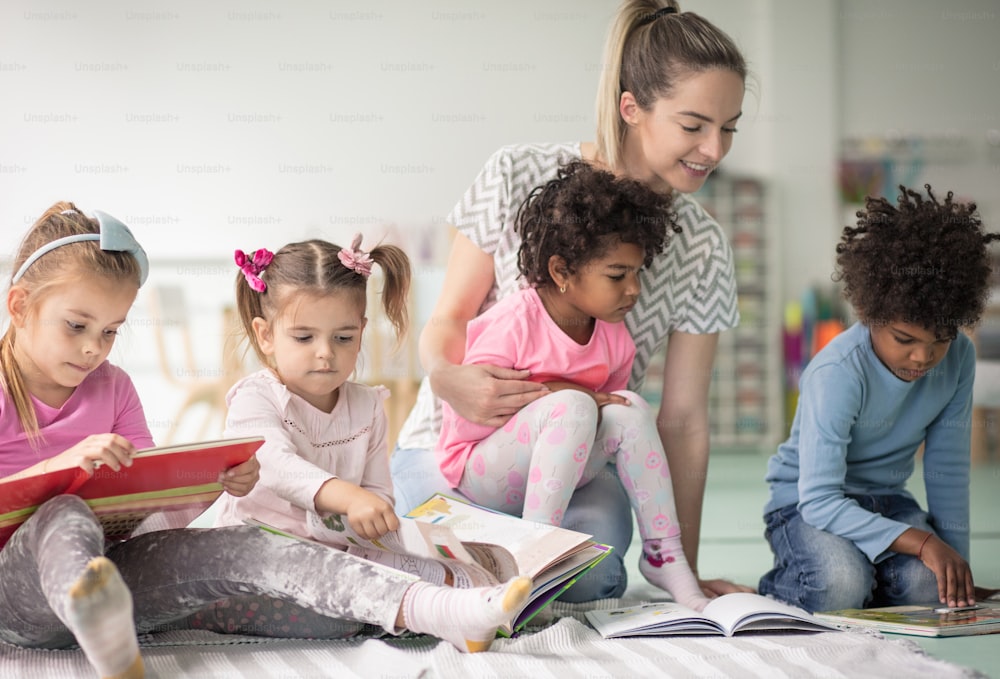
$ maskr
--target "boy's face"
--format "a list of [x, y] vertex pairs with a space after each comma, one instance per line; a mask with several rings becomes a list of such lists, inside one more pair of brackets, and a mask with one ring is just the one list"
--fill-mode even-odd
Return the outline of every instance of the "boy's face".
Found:
[[874, 351], [883, 364], [899, 379], [910, 382], [922, 377], [939, 363], [946, 355], [951, 343], [951, 339], [938, 339], [932, 331], [917, 325], [903, 322], [893, 322], [871, 327], [871, 336]]

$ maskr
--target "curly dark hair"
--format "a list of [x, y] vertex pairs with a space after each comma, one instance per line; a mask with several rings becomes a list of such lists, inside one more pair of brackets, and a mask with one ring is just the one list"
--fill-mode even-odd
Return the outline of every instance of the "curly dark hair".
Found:
[[644, 253], [644, 266], [649, 266], [655, 256], [663, 251], [669, 242], [670, 232], [680, 232], [671, 209], [672, 200], [669, 196], [658, 193], [639, 181], [616, 177], [613, 173], [596, 168], [583, 161], [574, 161], [558, 169], [557, 177], [534, 189], [522, 205], [517, 215], [516, 229], [522, 240], [518, 255], [519, 271], [533, 287], [555, 285], [548, 271], [549, 258], [557, 254], [565, 260], [570, 273], [576, 273], [582, 265], [601, 256], [616, 243], [636, 244]]
[[975, 203], [955, 202], [951, 191], [941, 203], [934, 195], [930, 185], [924, 185], [929, 199], [901, 185], [897, 208], [884, 198], [867, 197], [864, 210], [858, 211], [857, 227], [846, 226], [837, 249], [837, 268], [833, 280], [845, 282], [844, 296], [853, 306], [860, 320], [869, 325], [903, 322], [914, 324], [934, 332], [939, 339], [953, 339], [960, 328], [973, 327], [979, 320], [988, 299], [991, 262], [987, 244], [1000, 238], [1000, 234], [984, 233]]

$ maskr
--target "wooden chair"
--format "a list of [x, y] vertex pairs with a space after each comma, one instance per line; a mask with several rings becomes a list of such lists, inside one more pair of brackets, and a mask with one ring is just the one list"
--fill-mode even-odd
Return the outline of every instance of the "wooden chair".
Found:
[[415, 315], [414, 290], [411, 286], [408, 304], [410, 327], [406, 336], [398, 346], [393, 331], [393, 327], [384, 313], [380, 296], [383, 284], [381, 271], [375, 270], [368, 285], [367, 314], [368, 320], [363, 341], [363, 350], [358, 379], [365, 384], [374, 385], [381, 384], [388, 388], [391, 394], [385, 403], [388, 425], [387, 441], [389, 454], [394, 449], [399, 432], [415, 402], [420, 382], [420, 370], [417, 352], [417, 337], [420, 329], [415, 328]]
[[213, 422], [217, 423], [219, 436], [224, 426], [226, 409], [225, 396], [229, 389], [246, 371], [236, 345], [237, 316], [231, 307], [223, 307], [221, 315], [222, 349], [220, 362], [214, 368], [202, 368], [198, 366], [192, 342], [192, 335], [188, 321], [190, 316], [182, 287], [162, 285], [151, 289], [148, 297], [151, 316], [158, 320], [154, 325], [156, 343], [161, 371], [169, 384], [184, 391], [185, 395], [173, 418], [169, 422], [168, 430], [160, 444], [165, 445], [172, 443], [182, 423], [196, 406], [203, 405], [205, 409], [195, 440], [205, 439]]

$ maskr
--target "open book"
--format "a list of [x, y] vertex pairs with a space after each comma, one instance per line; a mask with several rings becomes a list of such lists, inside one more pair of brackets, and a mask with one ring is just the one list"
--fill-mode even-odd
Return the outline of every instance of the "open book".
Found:
[[979, 607], [972, 610], [943, 613], [934, 612], [937, 605], [910, 605], [863, 609], [848, 609], [816, 613], [818, 618], [846, 627], [856, 626], [874, 628], [884, 632], [929, 637], [945, 637], [1000, 633], [1000, 603], [985, 600]]
[[[508, 637], [522, 629], [532, 617], [573, 584], [583, 574], [611, 552], [612, 547], [593, 542], [587, 534], [524, 520], [441, 494], [436, 494], [400, 519], [400, 528], [375, 540], [366, 540], [355, 533], [346, 521], [336, 515], [324, 518], [309, 513], [310, 532], [314, 540], [344, 549], [353, 554], [412, 574], [422, 579], [442, 584], [440, 573], [446, 569], [455, 587], [476, 587], [497, 584], [519, 575], [529, 577], [533, 583], [532, 592], [523, 608], [514, 616], [511, 624], [498, 631]], [[280, 534], [297, 537], [251, 518], [247, 522]]]
[[634, 636], [711, 635], [733, 636], [740, 633], [778, 631], [830, 631], [838, 629], [833, 625], [819, 620], [805, 610], [761, 595], [748, 593], [730, 593], [711, 600], [701, 613], [673, 602], [654, 602], [607, 610], [590, 610], [584, 614], [594, 627], [605, 639]]
[[133, 464], [116, 472], [109, 467], [98, 465], [92, 475], [78, 467], [57, 470], [22, 478], [0, 482], [0, 546], [47, 500], [57, 495], [73, 493], [87, 501], [102, 524], [108, 539], [124, 539], [144, 519], [157, 512], [185, 510], [189, 513], [206, 510], [222, 492], [222, 485], [218, 481], [220, 472], [248, 460], [265, 440], [260, 437], [248, 437], [142, 449], [133, 457]]

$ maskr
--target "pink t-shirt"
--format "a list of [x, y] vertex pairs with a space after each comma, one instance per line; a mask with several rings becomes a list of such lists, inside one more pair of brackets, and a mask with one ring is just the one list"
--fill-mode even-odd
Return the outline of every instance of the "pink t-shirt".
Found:
[[[463, 364], [487, 364], [505, 368], [530, 370], [534, 381], [569, 381], [591, 390], [606, 393], [626, 388], [635, 355], [635, 345], [624, 323], [607, 323], [597, 319], [593, 333], [587, 345], [580, 345], [563, 332], [547, 313], [535, 288], [526, 288], [509, 295], [468, 323], [467, 330], [467, 345]], [[494, 427], [473, 423], [459, 416], [447, 403], [443, 403], [443, 422], [437, 449], [439, 466], [452, 487], [458, 486], [468, 458], [475, 444], [495, 431]]]
[[13, 403], [5, 389], [0, 391], [0, 479], [63, 452], [91, 434], [118, 433], [138, 448], [146, 448], [154, 445], [138, 395], [130, 378], [123, 370], [105, 361], [85, 378], [61, 408], [53, 408], [32, 397], [41, 435], [37, 449], [33, 447], [22, 427]]

